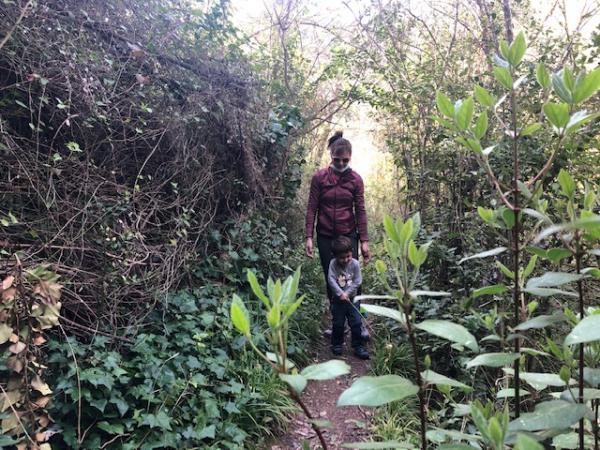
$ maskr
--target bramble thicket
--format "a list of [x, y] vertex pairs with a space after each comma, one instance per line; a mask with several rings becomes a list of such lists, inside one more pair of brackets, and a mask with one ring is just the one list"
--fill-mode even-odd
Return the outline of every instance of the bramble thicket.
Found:
[[[600, 162], [598, 118], [600, 114], [600, 3], [592, 1], [429, 0], [425, 1], [371, 0], [317, 4], [308, 0], [280, 0], [258, 4], [229, 0], [74, 1], [12, 0], [0, 5], [0, 352], [0, 447], [22, 449], [283, 449], [293, 436], [298, 448], [488, 450], [600, 449]], [[319, 262], [304, 256], [304, 215], [312, 173], [329, 163], [326, 137], [343, 127], [354, 146], [353, 162], [365, 180], [372, 263], [363, 267], [362, 313], [368, 313], [371, 359], [358, 377], [351, 356], [331, 357], [321, 331], [329, 325], [324, 282]], [[365, 414], [343, 418], [361, 430], [360, 442], [343, 435], [328, 409], [310, 407], [321, 383], [331, 383], [319, 393], [334, 407]]]

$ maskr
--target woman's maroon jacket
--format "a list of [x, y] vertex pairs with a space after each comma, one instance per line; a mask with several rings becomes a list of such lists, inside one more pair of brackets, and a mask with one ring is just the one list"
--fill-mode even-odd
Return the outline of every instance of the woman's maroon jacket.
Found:
[[368, 241], [367, 221], [364, 198], [364, 186], [363, 181], [359, 174], [350, 169], [340, 174], [335, 173], [331, 167], [317, 171], [312, 178], [306, 216], [305, 227], [306, 237], [313, 237], [314, 223], [317, 215], [317, 233], [331, 237], [342, 235], [350, 235], [357, 229], [361, 241]]

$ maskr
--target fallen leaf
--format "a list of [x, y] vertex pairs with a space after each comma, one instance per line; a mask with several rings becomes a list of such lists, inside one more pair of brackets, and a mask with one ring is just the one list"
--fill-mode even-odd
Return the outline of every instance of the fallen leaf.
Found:
[[27, 450], [27, 443], [23, 442], [18, 444], [17, 443], [16, 448], [18, 450]]
[[50, 424], [50, 420], [48, 416], [46, 415], [42, 415], [42, 416], [38, 418], [38, 422], [40, 425], [40, 426], [45, 428], [46, 427]]
[[15, 278], [15, 277], [11, 275], [9, 276], [3, 280], [2, 285], [2, 289], [5, 290], [11, 288]]
[[39, 432], [35, 434], [35, 440], [38, 442], [44, 442], [47, 440], [46, 433], [44, 432]]
[[34, 345], [38, 346], [42, 345], [47, 342], [43, 335], [39, 334], [34, 337], [33, 342]]
[[136, 81], [141, 85], [145, 85], [150, 83], [150, 78], [149, 76], [145, 76], [141, 74], [137, 73], [135, 77], [136, 77]]
[[6, 363], [7, 367], [17, 373], [19, 373], [23, 370], [24, 366], [24, 365], [21, 359], [17, 356], [13, 356], [9, 358], [8, 358]]
[[17, 427], [18, 427], [19, 423], [17, 418], [14, 413], [11, 412], [9, 416], [6, 418], [2, 420], [1, 425], [2, 433], [6, 434], [9, 431]]
[[57, 303], [60, 298], [61, 294], [62, 285], [54, 282], [42, 280], [36, 286], [33, 293], [38, 295], [44, 300], [48, 303], [53, 304]]
[[31, 387], [39, 392], [43, 395], [47, 395], [52, 394], [52, 392], [47, 384], [43, 382], [43, 381], [37, 374], [32, 381], [31, 383]]
[[35, 400], [34, 403], [37, 407], [42, 408], [46, 407], [46, 405], [50, 402], [51, 398], [50, 396], [44, 396]]
[[9, 350], [14, 354], [18, 354], [25, 350], [26, 346], [26, 344], [22, 342], [17, 342], [10, 346], [9, 345]]
[[6, 290], [3, 290], [2, 294], [2, 300], [6, 302], [6, 301], [10, 301], [15, 298], [16, 293], [16, 289], [13, 287], [10, 288]]
[[22, 397], [20, 391], [16, 390], [10, 390], [3, 394], [0, 398], [1, 403], [0, 412], [3, 412], [10, 408], [10, 406], [20, 401]]
[[13, 333], [12, 333], [9, 338], [10, 342], [15, 343], [19, 342], [19, 336], [17, 334]]

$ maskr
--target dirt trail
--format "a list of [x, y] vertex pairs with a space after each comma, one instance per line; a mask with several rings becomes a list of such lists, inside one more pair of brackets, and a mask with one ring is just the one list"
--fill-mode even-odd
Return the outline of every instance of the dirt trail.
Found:
[[[354, 379], [369, 373], [369, 361], [363, 361], [354, 356], [349, 345], [349, 332], [346, 336], [346, 343], [344, 355], [340, 357], [334, 357], [329, 350], [329, 338], [323, 338], [313, 363], [324, 362], [334, 358], [346, 361], [351, 367], [350, 374], [331, 380], [323, 381], [310, 381], [301, 398], [316, 419], [331, 421], [332, 427], [322, 429], [329, 450], [341, 450], [343, 443], [366, 441], [369, 436], [368, 425], [372, 411], [358, 407], [337, 407], [336, 403], [338, 398], [345, 389], [350, 386]], [[302, 441], [308, 440], [312, 449], [321, 448], [317, 437], [310, 424], [302, 414], [297, 414], [291, 421], [289, 431], [270, 447], [270, 450], [298, 450], [302, 448]]]

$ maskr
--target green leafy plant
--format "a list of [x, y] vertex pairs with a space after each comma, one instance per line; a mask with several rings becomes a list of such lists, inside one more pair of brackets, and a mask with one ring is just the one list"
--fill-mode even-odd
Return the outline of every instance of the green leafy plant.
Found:
[[[584, 418], [583, 371], [583, 342], [568, 337], [564, 344], [579, 344], [579, 405], [548, 402], [541, 402], [533, 413], [528, 413], [521, 420], [521, 381], [548, 379], [540, 374], [522, 373], [522, 366], [531, 350], [523, 347], [520, 333], [562, 322], [559, 316], [532, 316], [539, 303], [529, 298], [566, 297], [579, 297], [579, 315], [583, 317], [582, 271], [581, 264], [583, 242], [590, 242], [590, 236], [578, 230], [585, 228], [593, 234], [599, 222], [591, 211], [595, 196], [586, 191], [587, 204], [578, 215], [573, 202], [576, 184], [566, 171], [560, 171], [558, 178], [570, 222], [562, 225], [552, 226], [541, 232], [537, 239], [561, 232], [564, 239], [569, 232], [567, 245], [549, 249], [532, 249], [533, 255], [526, 261], [524, 249], [531, 245], [542, 228], [552, 223], [547, 214], [548, 201], [542, 199], [545, 178], [557, 157], [575, 133], [599, 115], [576, 109], [578, 105], [592, 96], [600, 86], [600, 68], [588, 73], [582, 70], [575, 74], [570, 67], [564, 67], [551, 75], [541, 62], [536, 69], [536, 79], [546, 98], [553, 93], [555, 98], [545, 102], [542, 108], [545, 121], [528, 122], [528, 117], [519, 118], [519, 95], [528, 75], [520, 76], [523, 68], [521, 63], [527, 48], [524, 35], [520, 33], [510, 45], [504, 41], [500, 46], [500, 55], [496, 57], [493, 75], [505, 92], [499, 99], [485, 88], [476, 85], [474, 95], [482, 110], [475, 121], [475, 103], [472, 96], [454, 103], [442, 93], [437, 93], [437, 103], [440, 114], [438, 121], [455, 135], [455, 141], [470, 151], [483, 169], [500, 200], [501, 206], [491, 209], [480, 207], [477, 214], [492, 228], [510, 234], [505, 245], [464, 258], [460, 262], [500, 255], [508, 251], [511, 257], [510, 269], [499, 261], [495, 264], [510, 284], [501, 283], [482, 287], [473, 292], [473, 298], [484, 296], [501, 296], [505, 293], [512, 293], [512, 335], [497, 337], [503, 346], [510, 340], [514, 345], [512, 354], [506, 352], [481, 354], [468, 363], [466, 367], [514, 365], [510, 373], [514, 380], [514, 409], [515, 419], [508, 427], [509, 431], [565, 428], [573, 424], [572, 419], [579, 422], [579, 448], [584, 449]], [[525, 171], [521, 163], [523, 142], [536, 138], [536, 133], [545, 127], [549, 128], [553, 139], [547, 161], [528, 179], [523, 179]], [[492, 168], [491, 157], [495, 149], [508, 146], [512, 161], [511, 182], [507, 186]], [[555, 262], [571, 256], [575, 257], [575, 273], [547, 272], [532, 278], [539, 257]], [[502, 139], [492, 142], [486, 140], [490, 123], [489, 117], [493, 117], [497, 129], [508, 142]], [[557, 418], [557, 423], [536, 422], [538, 415], [550, 414]], [[574, 282], [578, 282], [578, 293], [564, 290], [564, 286]], [[569, 376], [565, 376], [566, 382], [557, 376], [559, 385], [568, 386]]]
[[294, 362], [289, 359], [287, 355], [289, 326], [290, 319], [305, 299], [304, 295], [297, 298], [298, 289], [300, 280], [300, 267], [282, 283], [280, 279], [273, 281], [270, 277], [267, 281], [267, 295], [263, 290], [259, 283], [255, 274], [251, 270], [247, 271], [248, 281], [253, 293], [261, 302], [265, 309], [265, 316], [268, 327], [267, 336], [269, 351], [264, 351], [260, 349], [254, 338], [249, 313], [242, 299], [237, 294], [233, 294], [230, 310], [230, 319], [235, 328], [242, 333], [255, 352], [277, 373], [280, 379], [287, 383], [291, 397], [300, 407], [309, 420], [319, 439], [323, 450], [327, 450], [327, 444], [320, 428], [306, 405], [302, 402], [300, 395], [305, 388], [309, 380], [327, 380], [349, 373], [350, 368], [344, 361], [334, 360], [308, 366], [299, 372]]

